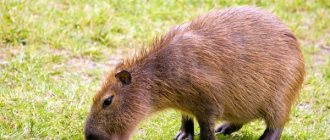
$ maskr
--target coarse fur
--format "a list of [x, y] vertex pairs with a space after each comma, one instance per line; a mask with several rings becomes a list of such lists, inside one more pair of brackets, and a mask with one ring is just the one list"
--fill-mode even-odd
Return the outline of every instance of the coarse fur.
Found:
[[[303, 82], [305, 72], [303, 58], [297, 40], [291, 31], [278, 18], [267, 12], [253, 7], [239, 7], [222, 10], [214, 10], [193, 20], [189, 23], [174, 27], [161, 37], [155, 40], [151, 47], [142, 49], [141, 53], [138, 57], [129, 58], [119, 65], [110, 73], [102, 87], [95, 97], [90, 114], [86, 123], [85, 132], [87, 139], [129, 139], [139, 122], [152, 113], [168, 108], [173, 108], [181, 111], [185, 114], [196, 118], [201, 128], [201, 139], [214, 139], [214, 121], [219, 120], [242, 125], [256, 119], [264, 119], [269, 129], [283, 128], [289, 117], [291, 108], [297, 98]], [[115, 75], [122, 70], [128, 71], [132, 78], [130, 84], [124, 85]], [[112, 104], [106, 107], [102, 106], [104, 100], [113, 95]]]

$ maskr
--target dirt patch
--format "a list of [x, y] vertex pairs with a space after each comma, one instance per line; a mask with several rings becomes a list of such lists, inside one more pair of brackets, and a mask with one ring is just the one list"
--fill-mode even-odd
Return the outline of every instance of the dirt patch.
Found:
[[326, 59], [330, 59], [330, 44], [328, 44], [327, 39], [329, 39], [330, 37], [330, 29], [329, 29], [326, 34], [321, 37], [316, 43], [314, 43], [316, 47], [317, 48], [321, 50], [317, 52], [312, 55], [313, 62], [312, 67], [313, 68], [323, 65], [330, 65], [328, 64], [323, 64], [327, 62]]
[[65, 64], [71, 68], [79, 71], [80, 70], [96, 69], [106, 69], [106, 70], [114, 68], [114, 67], [122, 61], [124, 55], [124, 51], [119, 49], [109, 57], [107, 61], [103, 62], [96, 62], [89, 58], [83, 57], [74, 58], [69, 60], [69, 61]]
[[10, 59], [14, 56], [18, 54], [19, 54], [20, 50], [21, 52], [21, 47], [15, 47], [11, 46], [9, 47], [0, 47], [0, 66], [6, 65], [8, 64]]

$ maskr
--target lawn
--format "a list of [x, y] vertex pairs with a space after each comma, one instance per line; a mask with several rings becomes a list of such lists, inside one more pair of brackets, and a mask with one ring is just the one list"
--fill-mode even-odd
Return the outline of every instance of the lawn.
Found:
[[[330, 0], [307, 0], [285, 1], [251, 0], [244, 2], [240, 0], [234, 0], [229, 2], [212, 0], [205, 2], [193, 0], [144, 1], [126, 0], [100, 0], [96, 1], [84, 0], [79, 1], [73, 0], [0, 0], [0, 139], [83, 139], [83, 126], [94, 95], [99, 88], [106, 73], [126, 55], [134, 53], [142, 46], [149, 43], [154, 37], [163, 33], [171, 26], [189, 21], [198, 15], [206, 12], [213, 8], [222, 8], [243, 5], [254, 5], [271, 11], [282, 19], [296, 34], [304, 54], [307, 72], [306, 79], [297, 104], [292, 111], [291, 120], [286, 126], [282, 136], [283, 140], [299, 140], [308, 139], [323, 140], [330, 139]], [[132, 139], [162, 139], [167, 140], [173, 138], [180, 126], [180, 114], [172, 110], [167, 110], [152, 116], [140, 124]], [[229, 136], [218, 135], [218, 139], [257, 139], [262, 133], [265, 126], [263, 122], [257, 121], [244, 126], [242, 130]]]

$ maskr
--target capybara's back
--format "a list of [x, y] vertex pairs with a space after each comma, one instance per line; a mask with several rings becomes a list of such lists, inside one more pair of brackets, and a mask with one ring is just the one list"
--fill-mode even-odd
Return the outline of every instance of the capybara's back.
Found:
[[[219, 11], [215, 10], [205, 15], [198, 17], [191, 22], [173, 28], [161, 38], [155, 41], [151, 50], [141, 53], [141, 56], [125, 62], [116, 68], [117, 77], [125, 86], [121, 87], [123, 91], [130, 92], [124, 94], [134, 94], [134, 98], [142, 98], [145, 105], [140, 104], [135, 109], [149, 113], [167, 108], [176, 108], [185, 114], [182, 119], [182, 128], [176, 139], [188, 138], [193, 139], [193, 121], [192, 117], [196, 117], [201, 129], [201, 139], [215, 139], [213, 132], [228, 134], [240, 129], [242, 125], [258, 118], [264, 119], [268, 127], [259, 139], [279, 139], [283, 128], [288, 119], [291, 108], [298, 96], [304, 77], [304, 61], [297, 40], [289, 28], [271, 14], [262, 10], [251, 7], [240, 7]], [[214, 126], [217, 118], [226, 122], [214, 130]], [[131, 101], [135, 99], [125, 97]]]

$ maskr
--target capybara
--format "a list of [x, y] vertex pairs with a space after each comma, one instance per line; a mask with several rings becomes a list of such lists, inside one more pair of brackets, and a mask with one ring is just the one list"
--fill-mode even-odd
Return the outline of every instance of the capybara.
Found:
[[[89, 140], [96, 139], [123, 140], [130, 139], [139, 122], [151, 114], [169, 108], [179, 110], [182, 114], [182, 126], [175, 139], [194, 138], [194, 117], [200, 126], [200, 140], [215, 140], [215, 133], [229, 134], [240, 129], [245, 124], [256, 119], [263, 119], [267, 126], [260, 139], [266, 140], [279, 140], [285, 124], [288, 120], [291, 108], [296, 100], [304, 78], [304, 66], [303, 57], [296, 38], [292, 31], [275, 16], [263, 10], [253, 7], [238, 7], [221, 10], [214, 10], [204, 15], [198, 17], [192, 21], [172, 28], [165, 34], [154, 41], [149, 47], [145, 47], [137, 56], [126, 59], [111, 72], [95, 97], [85, 128], [85, 138]], [[224, 122], [215, 129], [215, 123], [218, 119]]]

